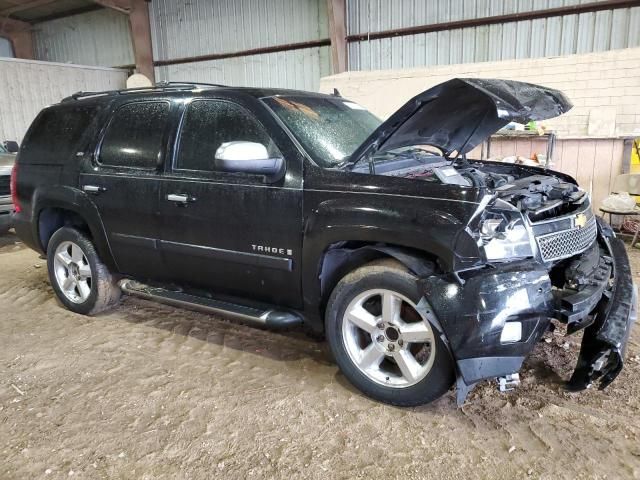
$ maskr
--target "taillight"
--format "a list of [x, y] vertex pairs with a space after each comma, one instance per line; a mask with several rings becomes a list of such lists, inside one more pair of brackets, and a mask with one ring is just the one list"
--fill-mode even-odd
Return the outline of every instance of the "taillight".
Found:
[[12, 201], [16, 213], [21, 212], [21, 208], [18, 201], [17, 188], [17, 179], [18, 165], [19, 164], [15, 163], [12, 169], [10, 181], [10, 189]]

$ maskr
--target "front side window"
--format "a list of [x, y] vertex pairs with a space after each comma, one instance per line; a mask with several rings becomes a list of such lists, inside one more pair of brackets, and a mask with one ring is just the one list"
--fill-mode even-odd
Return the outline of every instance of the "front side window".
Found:
[[169, 114], [169, 102], [140, 102], [125, 105], [118, 109], [110, 121], [100, 149], [99, 162], [104, 165], [123, 167], [149, 169], [156, 169], [160, 161], [164, 147], [163, 141]]
[[266, 147], [270, 157], [275, 157], [279, 156], [277, 148], [263, 127], [253, 115], [241, 106], [226, 101], [210, 100], [194, 100], [187, 108], [183, 119], [175, 168], [179, 170], [216, 171], [216, 166], [214, 161], [216, 152], [223, 143], [241, 141], [259, 143]]
[[334, 98], [307, 96], [278, 96], [262, 99], [283, 122], [302, 145], [310, 156], [321, 166], [328, 168], [337, 166], [345, 162], [351, 155], [369, 136], [382, 123], [379, 119], [362, 107], [357, 104], [338, 97]]

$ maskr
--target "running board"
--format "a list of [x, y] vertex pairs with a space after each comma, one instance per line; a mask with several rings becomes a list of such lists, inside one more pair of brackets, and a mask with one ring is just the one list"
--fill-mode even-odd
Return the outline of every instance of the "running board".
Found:
[[288, 329], [302, 324], [302, 318], [294, 312], [272, 309], [264, 307], [258, 308], [229, 302], [151, 286], [127, 279], [120, 282], [122, 291], [130, 295], [170, 305], [203, 312], [218, 314], [236, 319], [244, 323], [276, 330]]

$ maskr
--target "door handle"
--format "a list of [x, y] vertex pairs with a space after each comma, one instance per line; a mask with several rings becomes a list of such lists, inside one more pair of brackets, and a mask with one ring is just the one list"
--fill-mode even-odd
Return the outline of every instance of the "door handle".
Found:
[[193, 197], [191, 197], [186, 194], [168, 194], [167, 196], [167, 200], [172, 202], [181, 203], [185, 204], [189, 202], [194, 202], [196, 199]]
[[106, 191], [106, 188], [98, 186], [92, 185], [84, 185], [82, 188], [84, 192], [96, 194]]

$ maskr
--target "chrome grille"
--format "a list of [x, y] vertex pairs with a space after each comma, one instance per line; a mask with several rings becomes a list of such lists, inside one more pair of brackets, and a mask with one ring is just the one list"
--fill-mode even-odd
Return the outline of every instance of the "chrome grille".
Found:
[[586, 224], [583, 228], [574, 227], [570, 229], [539, 236], [536, 238], [542, 258], [545, 262], [558, 260], [569, 257], [583, 252], [592, 244], [596, 237], [597, 231], [597, 225], [595, 216], [591, 215]]

